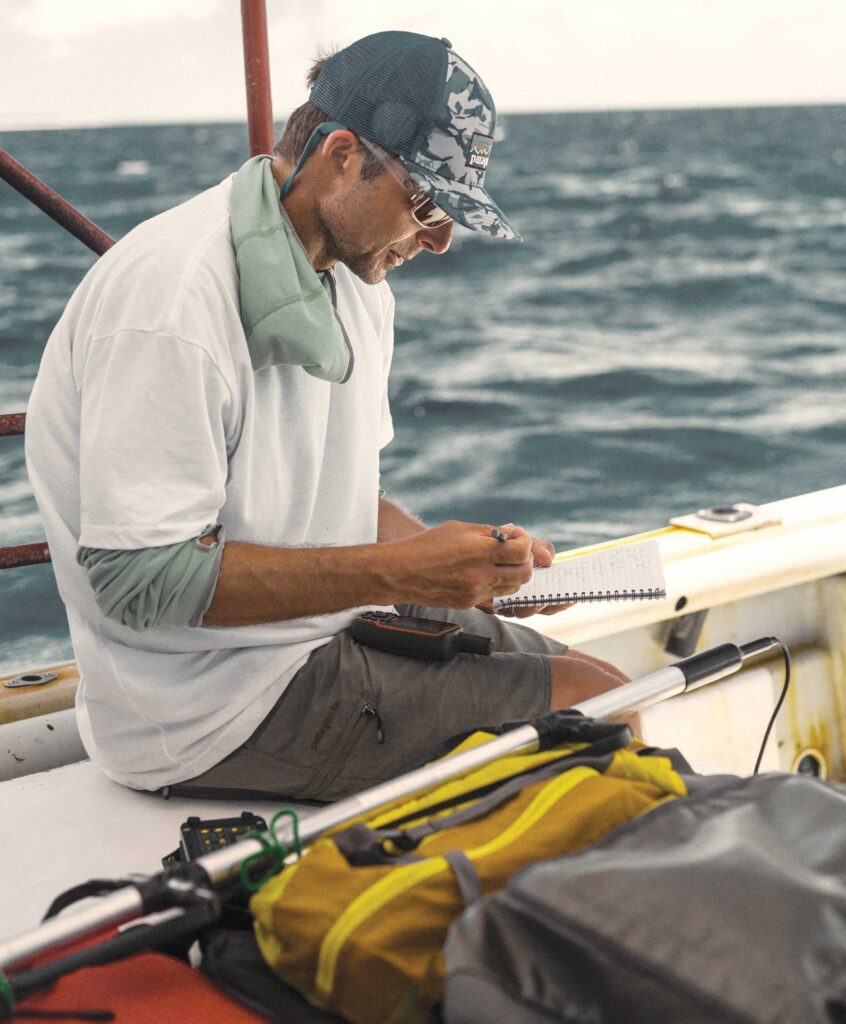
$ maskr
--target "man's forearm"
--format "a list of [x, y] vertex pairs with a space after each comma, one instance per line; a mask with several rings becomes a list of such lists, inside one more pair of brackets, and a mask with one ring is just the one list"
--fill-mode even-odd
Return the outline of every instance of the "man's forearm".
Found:
[[[388, 558], [385, 548], [374, 545], [320, 548], [273, 548], [240, 542], [227, 542], [213, 599], [203, 619], [205, 626], [247, 625], [333, 612], [368, 604], [390, 604], [399, 599], [397, 588], [397, 566]], [[379, 497], [378, 544], [400, 540], [426, 530], [425, 525], [396, 504]]]
[[364, 605], [423, 604], [433, 607], [469, 608], [498, 595], [512, 593], [531, 577], [531, 538], [518, 537], [503, 543], [492, 536], [489, 525], [449, 522], [427, 530], [401, 511], [393, 524], [406, 533], [397, 539], [349, 547], [274, 548], [238, 541], [226, 541], [213, 599], [203, 618], [203, 626], [241, 626], [335, 612]]
[[368, 604], [387, 605], [394, 601], [396, 570], [377, 545], [321, 548], [273, 548], [242, 542], [228, 541], [224, 548], [220, 571], [213, 599], [203, 619], [203, 626], [229, 626], [248, 625], [328, 613]]
[[378, 526], [377, 539], [379, 543], [402, 539], [424, 531], [427, 527], [423, 523], [396, 503], [380, 496], [379, 503]]

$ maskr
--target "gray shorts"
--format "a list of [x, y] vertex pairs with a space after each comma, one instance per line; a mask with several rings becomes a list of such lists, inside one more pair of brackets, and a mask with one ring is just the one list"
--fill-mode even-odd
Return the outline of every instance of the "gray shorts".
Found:
[[326, 801], [338, 799], [404, 772], [449, 738], [473, 728], [535, 717], [548, 711], [550, 703], [549, 656], [563, 654], [567, 648], [524, 625], [475, 610], [461, 611], [398, 605], [399, 613], [462, 623], [467, 631], [493, 637], [493, 652], [488, 656], [461, 654], [450, 661], [430, 661], [399, 655], [355, 643], [347, 630], [313, 653], [262, 723], [243, 745], [202, 775], [168, 788], [173, 795], [240, 799], [263, 797]]

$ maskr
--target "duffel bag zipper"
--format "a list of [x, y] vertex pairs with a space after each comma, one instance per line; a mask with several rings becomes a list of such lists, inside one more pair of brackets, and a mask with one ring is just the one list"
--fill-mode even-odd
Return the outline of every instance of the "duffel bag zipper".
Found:
[[[440, 855], [434, 855], [418, 863], [395, 868], [354, 899], [340, 915], [324, 937], [319, 950], [315, 982], [316, 994], [326, 1007], [330, 1007], [338, 961], [346, 943], [354, 932], [370, 917], [404, 892], [442, 872], [451, 870], [447, 861]], [[499, 851], [521, 837], [567, 793], [585, 780], [600, 775], [595, 769], [582, 766], [566, 771], [543, 788], [525, 809], [520, 817], [492, 840], [472, 850], [466, 851], [469, 858], [474, 862]]]

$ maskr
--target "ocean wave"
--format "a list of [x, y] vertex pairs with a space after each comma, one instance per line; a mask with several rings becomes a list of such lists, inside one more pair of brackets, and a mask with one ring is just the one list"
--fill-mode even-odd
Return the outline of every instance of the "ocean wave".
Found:
[[706, 210], [691, 211], [679, 209], [673, 211], [671, 215], [657, 209], [621, 211], [611, 209], [605, 216], [598, 218], [597, 227], [602, 234], [633, 239], [656, 240], [685, 237], [708, 243], [718, 243], [724, 239], [766, 239], [778, 237], [782, 230], [779, 225], [756, 220], [746, 214], [739, 214], [728, 211]]
[[115, 173], [120, 176], [129, 177], [142, 177], [148, 175], [151, 170], [151, 166], [149, 162], [145, 160], [121, 160], [115, 169]]
[[599, 270], [630, 260], [634, 254], [634, 250], [624, 246], [615, 246], [584, 254], [571, 256], [552, 264], [548, 272], [552, 277], [560, 274], [573, 275]]

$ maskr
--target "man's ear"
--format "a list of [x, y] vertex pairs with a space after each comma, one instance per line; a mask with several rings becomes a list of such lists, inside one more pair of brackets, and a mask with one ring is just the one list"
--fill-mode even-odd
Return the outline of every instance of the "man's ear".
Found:
[[321, 151], [321, 157], [334, 174], [340, 176], [348, 172], [360, 155], [361, 145], [357, 137], [352, 131], [345, 129], [339, 129], [326, 136]]

